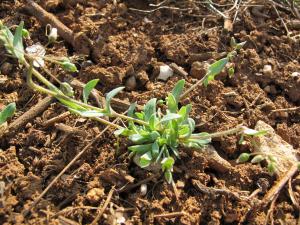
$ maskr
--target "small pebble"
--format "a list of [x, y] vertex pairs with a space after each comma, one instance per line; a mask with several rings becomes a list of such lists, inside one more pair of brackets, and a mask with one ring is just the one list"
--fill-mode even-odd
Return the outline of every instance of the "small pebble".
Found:
[[7, 62], [4, 62], [1, 67], [0, 69], [2, 74], [5, 75], [9, 75], [11, 72], [13, 68], [13, 65]]
[[158, 79], [161, 80], [166, 81], [169, 77], [173, 76], [173, 70], [167, 65], [163, 65], [161, 66], [160, 67], [160, 72], [158, 76]]
[[142, 184], [140, 187], [140, 191], [142, 196], [145, 196], [147, 193], [147, 184]]
[[208, 69], [210, 65], [208, 62], [202, 62], [196, 61], [194, 62], [193, 62], [191, 67], [190, 74], [193, 78], [195, 78], [200, 79], [204, 77], [207, 72]]
[[271, 76], [272, 74], [272, 66], [270, 65], [264, 65], [263, 70], [263, 74], [267, 76]]
[[276, 112], [276, 116], [280, 118], [285, 119], [289, 117], [289, 116], [288, 112]]
[[125, 85], [126, 90], [131, 91], [135, 90], [135, 89], [137, 85], [136, 79], [135, 76], [131, 76], [126, 80]]
[[300, 72], [294, 72], [290, 75], [293, 77], [300, 77]]

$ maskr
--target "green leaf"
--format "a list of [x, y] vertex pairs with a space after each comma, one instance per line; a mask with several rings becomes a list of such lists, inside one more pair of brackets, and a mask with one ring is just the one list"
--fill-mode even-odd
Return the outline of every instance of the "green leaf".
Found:
[[150, 117], [149, 122], [149, 126], [151, 130], [156, 130], [156, 125], [158, 124], [158, 120], [155, 114], [154, 114]]
[[244, 144], [244, 135], [241, 135], [240, 139], [238, 143], [239, 144], [241, 145]]
[[111, 113], [111, 109], [112, 111], [111, 107], [110, 102], [111, 104], [111, 99], [115, 96], [121, 91], [125, 88], [123, 87], [119, 87], [114, 89], [113, 90], [108, 93], [107, 92], [106, 99], [106, 110], [110, 115]]
[[28, 30], [23, 28], [22, 31], [22, 36], [25, 38], [30, 38], [30, 34]]
[[151, 116], [156, 113], [156, 103], [157, 99], [156, 98], [152, 98], [154, 99], [149, 100], [144, 107], [144, 111], [145, 115], [144, 119], [147, 123], [148, 122]]
[[185, 106], [182, 106], [178, 112], [178, 114], [182, 116], [181, 121], [186, 121], [188, 118], [189, 114], [191, 110], [192, 105], [190, 104], [189, 104]]
[[300, 163], [298, 163], [298, 171], [300, 171]]
[[236, 48], [237, 43], [236, 42], [235, 38], [233, 37], [232, 36], [230, 43], [231, 48]]
[[155, 140], [160, 137], [160, 133], [156, 131], [152, 131], [150, 134], [152, 140]]
[[24, 60], [24, 55], [23, 38], [23, 32], [24, 22], [22, 21], [17, 28], [15, 33], [14, 36], [13, 41], [14, 53], [18, 60]]
[[129, 140], [130, 140], [136, 144], [141, 144], [146, 142], [151, 141], [151, 138], [149, 133], [148, 136], [144, 135], [144, 136], [140, 134], [133, 134], [129, 136]]
[[6, 122], [7, 120], [8, 119], [13, 116], [16, 110], [16, 105], [15, 103], [11, 103], [7, 105], [0, 113], [0, 125]]
[[251, 163], [255, 163], [253, 164], [258, 163], [259, 163], [265, 159], [262, 155], [256, 155], [251, 161]]
[[277, 168], [276, 163], [274, 162], [269, 162], [267, 166], [268, 171], [270, 174], [274, 174], [276, 172]]
[[77, 68], [75, 64], [69, 61], [64, 61], [60, 63], [61, 66], [65, 71], [75, 73], [73, 72], [78, 72]]
[[174, 94], [169, 94], [166, 100], [168, 109], [171, 113], [176, 113], [178, 109], [177, 102], [174, 96], [172, 95]]
[[[210, 143], [211, 142], [211, 138], [203, 139], [189, 138], [185, 140], [184, 141], [182, 144], [188, 147], [193, 148], [201, 148], [206, 145]], [[203, 133], [197, 134], [195, 135], [199, 136], [203, 136], [201, 135], [205, 136], [208, 134], [204, 132]]]
[[145, 116], [144, 112], [136, 112], [135, 114], [138, 119], [143, 120], [144, 120]]
[[170, 113], [166, 115], [160, 120], [160, 123], [166, 122], [172, 120], [178, 119], [181, 118], [181, 115], [174, 113]]
[[130, 105], [130, 106], [128, 110], [127, 115], [130, 117], [134, 117], [134, 112], [136, 108], [137, 104], [136, 102], [131, 104]]
[[246, 43], [246, 41], [244, 42], [238, 43], [235, 48], [236, 50], [240, 50]]
[[152, 147], [151, 152], [154, 159], [156, 159], [158, 157], [159, 153], [159, 146], [156, 140], [152, 145]]
[[100, 117], [105, 116], [108, 114], [94, 110], [80, 110], [69, 108], [69, 111], [79, 115], [82, 117], [92, 118], [93, 117]]
[[172, 120], [168, 125], [169, 129], [167, 130], [166, 130], [168, 134], [166, 137], [167, 137], [167, 143], [169, 146], [170, 147], [174, 147], [174, 148], [178, 146], [178, 139], [177, 141], [178, 137], [178, 123], [174, 120]]
[[179, 153], [177, 149], [177, 148], [170, 146], [172, 147], [170, 147], [174, 155], [178, 158], [180, 158]]
[[233, 67], [230, 67], [228, 70], [228, 74], [230, 78], [233, 76], [235, 71]]
[[243, 130], [243, 132], [245, 135], [258, 137], [259, 136], [263, 136], [267, 134], [269, 132], [266, 130], [262, 130], [258, 131], [253, 129], [247, 128]]
[[194, 132], [195, 128], [195, 122], [192, 118], [188, 118], [188, 123], [190, 130], [190, 135]]
[[81, 110], [86, 110], [85, 108], [71, 101], [63, 99], [58, 97], [57, 99], [65, 106], [69, 108], [69, 110], [72, 109], [78, 110], [83, 111]]
[[183, 126], [182, 124], [179, 128], [178, 134], [184, 138], [190, 136], [190, 134], [191, 134], [189, 125], [185, 124]]
[[122, 135], [122, 133], [127, 129], [125, 128], [121, 128], [119, 129], [115, 131], [114, 130], [114, 135], [118, 137], [118, 136]]
[[127, 148], [134, 153], [144, 154], [146, 152], [151, 151], [152, 147], [152, 142], [151, 144], [137, 145], [131, 146]]
[[151, 164], [152, 158], [151, 152], [148, 152], [144, 153], [144, 154], [140, 156], [139, 165], [142, 169], [143, 168], [147, 167]]
[[210, 81], [214, 80], [216, 75], [218, 75], [223, 69], [226, 65], [228, 63], [229, 59], [227, 57], [219, 60], [209, 66], [208, 71], [206, 75], [206, 79], [204, 81], [204, 86], [206, 87]]
[[162, 170], [164, 171], [166, 170], [170, 170], [172, 169], [175, 162], [174, 158], [170, 157], [166, 157], [168, 158], [164, 158], [161, 162], [162, 166]]
[[173, 179], [171, 171], [168, 170], [164, 172], [164, 176], [167, 182], [170, 184], [172, 183]]
[[176, 84], [172, 91], [173, 92], [171, 92], [174, 97], [176, 101], [176, 103], [178, 103], [180, 99], [180, 97], [183, 91], [185, 83], [185, 80], [183, 79], [181, 80], [179, 80]]
[[13, 42], [14, 36], [10, 30], [5, 26], [1, 26], [0, 35], [0, 39], [5, 47], [7, 52], [10, 54], [14, 54], [13, 51]]
[[83, 99], [84, 103], [86, 103], [87, 104], [89, 96], [92, 91], [95, 87], [99, 81], [99, 79], [92, 79], [94, 80], [90, 80], [87, 84], [86, 83], [83, 89]]
[[243, 153], [238, 157], [237, 162], [238, 163], [243, 163], [248, 161], [250, 157], [250, 154], [248, 153]]
[[69, 97], [73, 97], [74, 95], [74, 91], [72, 87], [69, 83], [65, 82], [62, 82], [60, 85], [60, 89], [63, 93]]

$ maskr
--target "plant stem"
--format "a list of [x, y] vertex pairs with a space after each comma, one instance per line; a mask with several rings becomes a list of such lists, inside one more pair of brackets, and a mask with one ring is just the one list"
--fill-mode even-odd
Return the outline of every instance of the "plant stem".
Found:
[[95, 120], [109, 126], [113, 127], [117, 129], [120, 129], [124, 127], [121, 126], [116, 124], [104, 119], [97, 117], [91, 117], [91, 119]]
[[[24, 63], [25, 67], [29, 70], [27, 80], [28, 84], [31, 88], [43, 93], [50, 95], [58, 99], [69, 101], [75, 104], [83, 107], [89, 109], [95, 110], [100, 112], [104, 112], [104, 109], [103, 109], [83, 103], [65, 95], [55, 86], [36, 70], [26, 61], [24, 61]], [[112, 117], [120, 118], [138, 123], [138, 124], [147, 126], [148, 124], [147, 122], [137, 119], [115, 112], [113, 112], [111, 116]], [[32, 80], [32, 73], [40, 81], [45, 84], [48, 88], [52, 89], [53, 90], [49, 90], [41, 86], [35, 84]], [[111, 125], [118, 129], [123, 127], [117, 125], [113, 125], [108, 121], [97, 117], [93, 117], [93, 119], [98, 121], [107, 125]]]
[[198, 81], [184, 92], [180, 97], [180, 99], [182, 99], [186, 98], [189, 93], [195, 89], [195, 88], [203, 83], [207, 76], [206, 74], [203, 78]]
[[205, 135], [196, 134], [192, 134], [190, 138], [193, 139], [205, 140], [206, 139], [220, 137], [229, 135], [238, 133], [242, 131], [243, 131], [244, 127], [242, 125], [238, 125], [237, 127], [227, 130], [214, 133]]
[[136, 119], [132, 117], [127, 116], [123, 114], [120, 114], [116, 112], [113, 112], [112, 115], [114, 117], [118, 117], [124, 119], [128, 121], [132, 121], [141, 125], [149, 126], [147, 125], [150, 125], [146, 122], [138, 119]]

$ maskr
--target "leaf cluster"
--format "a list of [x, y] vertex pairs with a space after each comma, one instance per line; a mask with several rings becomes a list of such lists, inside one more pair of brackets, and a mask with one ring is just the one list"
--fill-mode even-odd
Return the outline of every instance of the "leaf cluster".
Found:
[[[134, 156], [134, 160], [139, 167], [144, 168], [151, 166], [159, 165], [164, 174], [167, 181], [171, 183], [173, 179], [172, 174], [173, 166], [176, 158], [180, 158], [178, 151], [179, 145], [196, 148], [200, 148], [207, 144], [211, 141], [210, 138], [206, 139], [197, 139], [192, 137], [195, 129], [195, 123], [193, 119], [189, 117], [192, 106], [189, 104], [185, 106], [179, 107], [179, 99], [184, 87], [185, 80], [180, 80], [166, 98], [163, 104], [155, 98], [149, 100], [145, 105], [143, 111], [139, 112], [135, 112], [135, 104], [132, 104], [128, 112], [128, 116], [141, 120], [147, 123], [147, 125], [139, 125], [129, 121], [128, 128], [122, 128], [116, 131], [114, 135], [127, 137], [134, 144], [128, 148]], [[202, 133], [200, 134], [194, 134], [195, 135], [204, 135], [207, 133]], [[166, 108], [165, 113], [162, 113], [164, 107]]]
[[24, 55], [23, 36], [23, 30], [24, 22], [22, 21], [17, 28], [14, 34], [10, 31], [8, 27], [4, 26], [0, 21], [0, 40], [1, 42], [4, 46], [9, 54], [16, 58], [20, 61], [23, 61], [24, 59]]

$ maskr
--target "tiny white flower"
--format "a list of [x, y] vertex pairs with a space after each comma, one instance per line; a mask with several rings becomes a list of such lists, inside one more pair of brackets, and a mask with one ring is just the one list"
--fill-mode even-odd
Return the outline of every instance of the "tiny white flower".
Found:
[[46, 53], [46, 51], [44, 47], [40, 44], [39, 43], [35, 44], [26, 48], [26, 51], [33, 59], [34, 57], [33, 66], [38, 67], [44, 67], [45, 65], [44, 59], [43, 59]]

